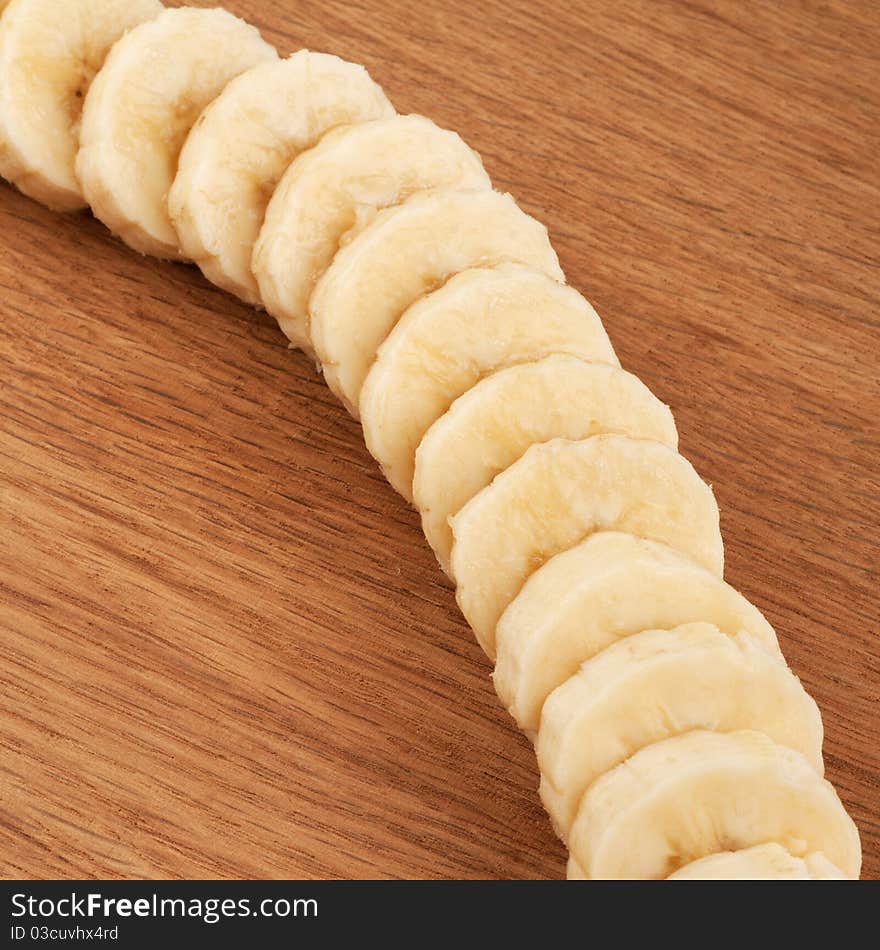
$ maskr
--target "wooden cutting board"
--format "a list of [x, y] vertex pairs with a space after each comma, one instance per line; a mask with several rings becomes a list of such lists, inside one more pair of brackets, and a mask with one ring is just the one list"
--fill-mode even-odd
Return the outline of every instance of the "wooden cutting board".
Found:
[[[87, 216], [59, 217], [0, 185], [0, 629], [0, 867], [6, 876], [269, 877], [560, 877], [565, 856], [538, 803], [533, 752], [494, 697], [488, 668], [420, 534], [417, 517], [386, 484], [362, 445], [359, 430], [269, 319], [214, 289], [193, 268], [139, 258]], [[676, 411], [684, 452], [716, 489], [727, 547], [727, 578], [763, 609], [825, 717], [827, 771], [863, 832], [866, 878], [880, 874], [877, 606], [878, 452], [880, 12], [876, 3], [625, 2], [428, 4], [414, 0], [226, 0], [285, 53], [305, 45], [364, 63], [402, 112], [424, 112], [477, 147], [497, 185], [547, 223], [570, 282], [585, 292], [603, 316], [620, 358]]]

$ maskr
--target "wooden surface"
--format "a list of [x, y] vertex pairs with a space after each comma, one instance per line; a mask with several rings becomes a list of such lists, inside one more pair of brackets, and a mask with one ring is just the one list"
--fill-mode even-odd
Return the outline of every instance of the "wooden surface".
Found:
[[[384, 482], [361, 443], [359, 430], [269, 320], [212, 288], [191, 268], [138, 258], [86, 216], [59, 217], [0, 185], [0, 592], [0, 866], [6, 876], [560, 877], [565, 856], [538, 804], [533, 753], [493, 696], [489, 671], [421, 537], [416, 517]], [[307, 45], [365, 63], [402, 112], [419, 111], [458, 131], [481, 152], [494, 181], [547, 223], [568, 275], [602, 313], [620, 358], [676, 411], [684, 451], [716, 489], [727, 547], [727, 578], [766, 611], [793, 667], [825, 712], [827, 771], [863, 832], [866, 878], [880, 877], [877, 597], [878, 465], [880, 9], [876, 3], [625, 2], [425, 4], [419, 0], [228, 0], [228, 8], [253, 20], [283, 52]]]

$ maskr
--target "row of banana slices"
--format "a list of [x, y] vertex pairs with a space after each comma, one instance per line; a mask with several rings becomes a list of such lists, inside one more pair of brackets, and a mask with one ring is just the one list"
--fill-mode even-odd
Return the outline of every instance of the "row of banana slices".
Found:
[[757, 609], [725, 583], [718, 511], [712, 492], [679, 453], [673, 415], [639, 380], [621, 369], [597, 313], [565, 280], [545, 228], [492, 188], [479, 158], [459, 137], [418, 115], [400, 116], [362, 67], [307, 50], [281, 60], [254, 28], [220, 9], [164, 8], [154, 0], [0, 0], [0, 171], [26, 193], [58, 210], [88, 206], [121, 239], [141, 253], [195, 261], [214, 283], [271, 312], [292, 342], [316, 357], [331, 388], [363, 426], [367, 445], [394, 487], [420, 510], [426, 538], [456, 585], [458, 603], [495, 668], [494, 683], [503, 702], [535, 743], [541, 774], [540, 794], [570, 853], [571, 878], [856, 878], [860, 869], [859, 835], [823, 773], [820, 713], [782, 659], [775, 633]]

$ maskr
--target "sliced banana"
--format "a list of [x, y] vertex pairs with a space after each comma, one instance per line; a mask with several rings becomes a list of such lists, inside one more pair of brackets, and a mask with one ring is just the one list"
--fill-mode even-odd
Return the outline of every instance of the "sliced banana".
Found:
[[846, 876], [821, 853], [817, 852], [801, 857], [795, 857], [779, 844], [769, 843], [737, 851], [729, 851], [717, 853], [688, 864], [668, 877], [666, 880], [844, 880]]
[[604, 433], [616, 433], [661, 442], [676, 450], [678, 439], [672, 413], [638, 378], [618, 368], [565, 355], [557, 355], [503, 369], [481, 381], [465, 394], [428, 430], [417, 451], [413, 490], [414, 503], [421, 513], [423, 530], [443, 569], [449, 573], [449, 559], [453, 540], [449, 520], [477, 493], [524, 454], [531, 445], [558, 437], [577, 440]]
[[478, 155], [455, 133], [440, 128], [422, 115], [406, 115], [372, 121], [335, 130], [298, 158], [284, 174], [269, 203], [252, 262], [262, 301], [293, 344], [311, 352], [308, 302], [316, 282], [330, 264], [344, 234], [380, 209], [399, 204], [418, 191], [447, 187], [490, 189], [491, 184]]
[[798, 858], [820, 850], [848, 878], [859, 878], [861, 850], [858, 832], [832, 787], [799, 752], [777, 744], [760, 732], [719, 733], [697, 730], [648, 746], [594, 783], [584, 795], [570, 834], [571, 853], [579, 871], [590, 879], [664, 879], [688, 863], [713, 854], [776, 841]]
[[536, 748], [541, 777], [540, 795], [559, 835], [565, 840], [584, 792], [598, 778], [648, 745], [694, 728], [727, 732], [758, 728], [777, 743], [799, 751], [822, 776], [822, 724], [819, 710], [776, 650], [770, 651], [744, 631], [731, 637], [708, 623], [691, 623], [668, 630], [651, 630], [635, 634], [604, 649], [550, 695], [543, 707]]
[[360, 414], [367, 446], [396, 490], [411, 501], [416, 450], [428, 429], [464, 393], [484, 376], [500, 368], [554, 354], [570, 354], [587, 360], [619, 365], [600, 318], [580, 293], [531, 268], [515, 264], [503, 264], [493, 268], [475, 268], [454, 276], [442, 287], [409, 307], [380, 348], [360, 394]]
[[690, 558], [664, 545], [618, 532], [603, 532], [592, 534], [581, 543], [551, 558], [526, 581], [525, 585], [501, 617], [497, 627], [497, 657], [493, 680], [499, 696], [521, 728], [531, 735], [538, 729], [542, 708], [550, 693], [575, 674], [582, 664], [618, 640], [647, 629], [669, 629], [690, 622], [707, 621], [730, 636], [744, 630], [781, 658], [775, 632], [756, 607], [729, 585]]
[[262, 62], [278, 57], [274, 49], [262, 40], [256, 29], [222, 9], [179, 8], [167, 10], [151, 21], [137, 27], [117, 42], [94, 81], [85, 100], [76, 170], [83, 192], [95, 215], [134, 250], [169, 259], [184, 258], [167, 207], [168, 194], [175, 176], [180, 150], [197, 117], [234, 77]]
[[[283, 60], [263, 63], [233, 79], [200, 116], [181, 150], [177, 174], [169, 196], [169, 210], [185, 255], [194, 260], [211, 282], [253, 304], [260, 303], [259, 289], [251, 268], [253, 250], [271, 197], [281, 177], [297, 155], [316, 144], [323, 134], [338, 126], [394, 115], [394, 109], [379, 85], [371, 79], [365, 68], [331, 55], [302, 50]], [[298, 252], [292, 244], [287, 251], [294, 258]]]
[[712, 492], [683, 457], [662, 443], [601, 434], [581, 441], [557, 439], [531, 447], [521, 458], [480, 492], [451, 520], [454, 539], [451, 562], [458, 604], [490, 659], [495, 657], [495, 629], [499, 618], [533, 572], [555, 554], [568, 549], [595, 531], [617, 530], [666, 543], [720, 576], [723, 570], [723, 548], [719, 527], [719, 514]]
[[408, 306], [455, 274], [467, 268], [509, 262], [525, 263], [561, 281], [564, 277], [544, 226], [521, 210], [510, 196], [489, 190], [445, 189], [412, 196], [400, 205], [382, 211], [343, 246], [316, 285], [310, 303], [312, 344], [321, 362], [326, 382], [356, 418], [358, 414], [358, 399], [363, 382], [381, 344]]
[[11, 0], [0, 0], [0, 10], [4, 10], [0, 26], [0, 174], [29, 196], [56, 211], [74, 211], [87, 206], [75, 170], [83, 102], [95, 74], [101, 68], [111, 47], [127, 30], [160, 14], [165, 7], [157, 0]]

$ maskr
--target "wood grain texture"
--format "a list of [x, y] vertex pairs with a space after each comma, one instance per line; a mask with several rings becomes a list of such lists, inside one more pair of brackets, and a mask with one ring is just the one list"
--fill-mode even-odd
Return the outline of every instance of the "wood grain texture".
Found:
[[[0, 188], [0, 740], [0, 866], [5, 876], [290, 877], [560, 877], [565, 856], [539, 806], [533, 753], [493, 696], [488, 669], [421, 537], [416, 517], [383, 481], [350, 420], [303, 357], [287, 350], [273, 322], [212, 288], [191, 268], [138, 258], [86, 216], [57, 217], [4, 186]], [[620, 358], [676, 411], [684, 452], [716, 489], [727, 548], [727, 578], [763, 609], [826, 720], [827, 771], [863, 833], [866, 878], [880, 877], [877, 606], [880, 436], [878, 218], [880, 203], [880, 11], [873, 0], [759, 3], [720, 0], [463, 4], [414, 0], [226, 0], [285, 52], [305, 45], [364, 63], [402, 112], [422, 111], [478, 148], [493, 179], [548, 225], [571, 283], [584, 291], [603, 316]]]

